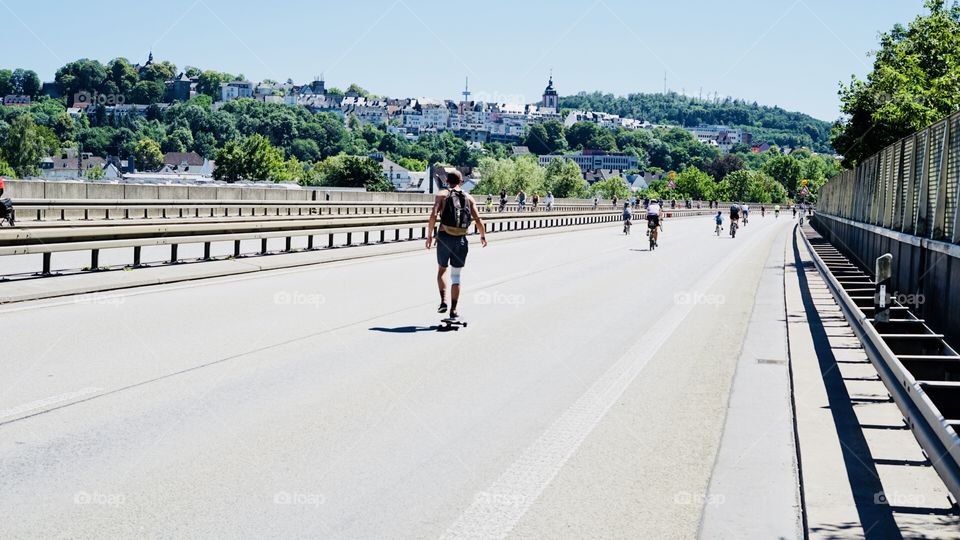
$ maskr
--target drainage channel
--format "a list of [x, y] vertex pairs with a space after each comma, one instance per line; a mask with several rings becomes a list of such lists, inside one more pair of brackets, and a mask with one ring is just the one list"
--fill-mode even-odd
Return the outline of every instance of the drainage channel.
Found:
[[960, 500], [960, 375], [960, 354], [943, 340], [944, 336], [934, 331], [905, 305], [893, 298], [888, 322], [877, 322], [874, 318], [875, 312], [876, 283], [873, 276], [853, 263], [810, 226], [804, 226], [802, 233], [820, 271], [824, 276], [844, 314], [862, 342], [867, 354], [921, 446], [956, 501]]

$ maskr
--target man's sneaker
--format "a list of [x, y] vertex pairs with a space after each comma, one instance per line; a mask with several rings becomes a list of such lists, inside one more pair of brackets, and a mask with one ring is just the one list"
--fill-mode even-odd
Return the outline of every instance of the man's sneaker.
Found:
[[448, 310], [448, 305], [445, 303], [441, 303], [438, 309], [438, 313], [442, 314], [447, 312]]
[[459, 319], [459, 315], [457, 312], [451, 311], [449, 315], [446, 320], [451, 321], [456, 321]]

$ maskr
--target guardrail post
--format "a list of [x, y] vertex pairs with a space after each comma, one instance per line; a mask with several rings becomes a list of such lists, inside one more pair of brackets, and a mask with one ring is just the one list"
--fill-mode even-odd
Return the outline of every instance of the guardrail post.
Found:
[[291, 252], [292, 250], [292, 237], [288, 236], [285, 240], [285, 251], [287, 252]]
[[96, 271], [99, 267], [99, 249], [91, 249], [91, 256], [90, 271]]
[[141, 266], [141, 246], [134, 246], [133, 263], [133, 267], [136, 268]]
[[890, 291], [892, 272], [892, 254], [888, 253], [876, 259], [875, 267], [876, 283], [876, 288], [874, 300], [875, 311], [874, 318], [874, 322], [889, 322], [890, 318], [890, 306], [892, 298]]
[[169, 263], [172, 264], [178, 264], [178, 244], [171, 244], [170, 249], [171, 253]]
[[425, 239], [426, 237], [426, 227], [422, 227], [421, 230], [421, 239]]
[[267, 253], [267, 242], [268, 244], [267, 238], [262, 238], [261, 241], [261, 247], [260, 254], [263, 255]]
[[328, 246], [329, 248], [333, 248], [334, 246], [334, 235], [335, 234], [331, 233], [327, 236], [329, 236], [328, 242]]
[[51, 275], [51, 259], [52, 253], [48, 252], [44, 252], [42, 256], [42, 275]]
[[386, 242], [385, 241], [385, 230], [381, 230], [380, 233], [380, 238], [379, 242], [382, 243]]
[[369, 231], [364, 231], [364, 245], [369, 244]]
[[205, 242], [204, 245], [204, 251], [203, 260], [207, 261], [211, 260], [211, 243], [209, 242]]
[[395, 241], [399, 241], [400, 239], [400, 229], [396, 229], [395, 232]]
[[346, 244], [347, 246], [351, 246], [352, 244], [352, 232], [347, 232], [347, 239]]
[[234, 257], [236, 258], [240, 257], [241, 249], [241, 244], [240, 240], [235, 240], [234, 243]]
[[312, 235], [308, 235], [307, 245], [307, 249], [309, 250], [313, 250], [314, 248], [314, 235], [310, 234]]
[[413, 240], [413, 227], [409, 228], [408, 237], [409, 240]]

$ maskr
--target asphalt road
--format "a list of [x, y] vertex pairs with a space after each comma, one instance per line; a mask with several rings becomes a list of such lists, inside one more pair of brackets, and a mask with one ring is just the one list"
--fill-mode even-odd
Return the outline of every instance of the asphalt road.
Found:
[[689, 538], [696, 535], [723, 426], [731, 381], [768, 253], [780, 248], [790, 219], [757, 216], [735, 239], [714, 236], [711, 217], [668, 221], [657, 252], [649, 252], [640, 226], [627, 238], [618, 227], [493, 242], [485, 251], [472, 242], [461, 312], [471, 326], [458, 332], [437, 332], [434, 253], [423, 252], [103, 295], [17, 305], [0, 308], [0, 325], [5, 328], [0, 372], [0, 538], [202, 537], [309, 538], [641, 538]]

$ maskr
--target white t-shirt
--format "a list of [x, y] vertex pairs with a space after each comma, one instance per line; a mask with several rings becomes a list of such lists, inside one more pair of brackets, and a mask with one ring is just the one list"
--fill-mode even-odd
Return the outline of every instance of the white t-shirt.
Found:
[[742, 211], [745, 213], [749, 212], [749, 205], [743, 205], [742, 207]]
[[661, 208], [659, 204], [655, 203], [651, 203], [648, 207], [647, 210], [647, 214], [650, 215], [657, 215], [659, 216], [661, 212]]

